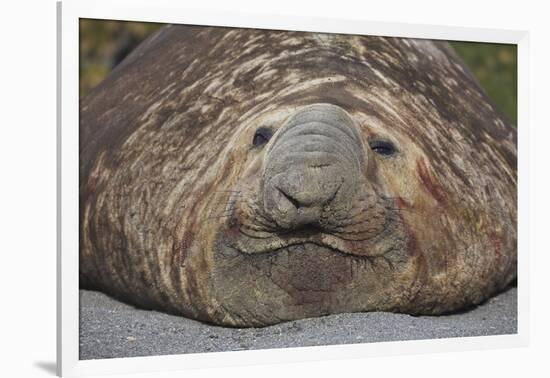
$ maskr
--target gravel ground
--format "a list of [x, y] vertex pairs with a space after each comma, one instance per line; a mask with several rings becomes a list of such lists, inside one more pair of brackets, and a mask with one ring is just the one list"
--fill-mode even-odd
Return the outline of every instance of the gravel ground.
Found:
[[414, 317], [409, 315], [377, 312], [369, 313], [349, 313], [289, 322], [263, 328], [247, 328], [243, 329], [219, 327], [180, 317], [152, 311], [138, 309], [113, 299], [102, 293], [80, 290], [80, 359], [90, 359], [226, 351], [275, 348], [375, 342], [505, 334], [517, 333], [517, 289], [513, 287], [483, 304], [468, 311], [444, 316], [424, 316]]

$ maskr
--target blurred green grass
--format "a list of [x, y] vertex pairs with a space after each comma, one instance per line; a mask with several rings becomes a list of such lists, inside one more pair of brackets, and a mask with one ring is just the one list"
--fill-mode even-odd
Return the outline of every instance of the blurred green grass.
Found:
[[470, 42], [456, 42], [452, 41], [451, 45], [468, 66], [487, 94], [495, 104], [497, 108], [515, 125], [517, 124], [517, 45], [480, 43]]
[[[81, 98], [102, 81], [105, 76], [134, 48], [148, 36], [160, 28], [164, 24], [88, 19], [80, 19], [80, 49], [79, 53], [80, 71], [80, 78], [79, 91]], [[457, 53], [465, 62], [500, 112], [504, 114], [513, 124], [517, 124], [517, 45], [464, 42], [451, 41], [450, 43]]]
[[108, 20], [86, 19], [80, 19], [79, 24], [79, 74], [80, 78], [79, 83], [79, 91], [81, 99], [104, 79], [107, 74], [129, 53], [150, 35], [165, 24]]

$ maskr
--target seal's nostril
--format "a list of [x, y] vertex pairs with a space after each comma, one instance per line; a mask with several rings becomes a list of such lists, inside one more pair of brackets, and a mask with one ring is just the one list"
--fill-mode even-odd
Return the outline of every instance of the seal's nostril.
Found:
[[309, 165], [310, 168], [326, 168], [331, 166], [334, 164], [324, 163], [317, 163], [315, 164]]
[[276, 189], [281, 193], [281, 195], [285, 198], [297, 209], [301, 207], [302, 206], [299, 201], [294, 198], [288, 194], [284, 191], [279, 188]]
[[344, 179], [342, 179], [342, 180], [332, 195], [325, 201], [324, 205], [326, 206], [333, 202], [335, 199], [342, 186], [344, 182]]

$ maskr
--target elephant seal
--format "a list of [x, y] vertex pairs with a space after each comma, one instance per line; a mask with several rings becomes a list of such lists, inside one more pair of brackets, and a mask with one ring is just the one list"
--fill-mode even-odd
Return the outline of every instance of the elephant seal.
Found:
[[478, 304], [514, 280], [517, 262], [516, 130], [495, 109], [460, 59], [444, 41], [211, 27], [167, 26], [140, 45], [80, 105], [80, 287], [97, 289], [137, 305], [227, 326], [263, 326], [289, 320], [343, 312], [388, 311], [415, 314], [440, 314]]

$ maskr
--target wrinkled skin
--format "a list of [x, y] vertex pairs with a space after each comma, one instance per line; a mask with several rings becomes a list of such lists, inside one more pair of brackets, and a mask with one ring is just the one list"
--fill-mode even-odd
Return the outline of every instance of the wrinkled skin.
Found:
[[230, 326], [261, 326], [299, 318], [354, 311], [391, 311], [418, 314], [440, 314], [478, 303], [505, 287], [516, 276], [516, 130], [497, 113], [465, 67], [445, 43], [422, 40], [235, 29], [169, 26], [147, 40], [81, 103], [80, 286], [99, 289], [136, 304]]

